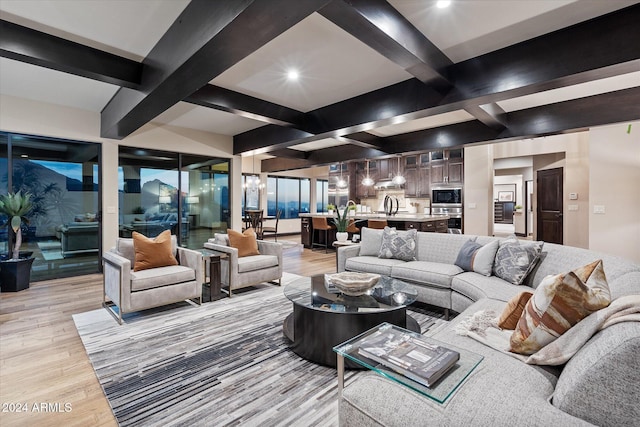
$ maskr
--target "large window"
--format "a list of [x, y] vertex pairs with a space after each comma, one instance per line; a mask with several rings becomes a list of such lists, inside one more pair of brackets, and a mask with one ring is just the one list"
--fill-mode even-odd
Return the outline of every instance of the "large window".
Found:
[[328, 180], [322, 180], [318, 179], [316, 182], [316, 208], [317, 212], [327, 212], [328, 198]]
[[192, 248], [200, 248], [204, 242], [216, 232], [225, 231], [229, 224], [229, 159], [214, 159], [207, 157], [152, 150], [145, 150], [129, 147], [120, 147], [119, 164], [119, 233], [121, 237], [130, 237], [134, 230], [152, 238], [167, 229], [179, 237], [180, 245]]
[[267, 216], [276, 216], [277, 209], [282, 211], [281, 219], [298, 218], [299, 213], [306, 213], [310, 212], [310, 180], [308, 179], [277, 177], [273, 177], [269, 176], [267, 182]]
[[[21, 251], [32, 252], [34, 257], [31, 279], [35, 281], [99, 272], [101, 246], [101, 216], [99, 184], [100, 144], [4, 133], [0, 133], [0, 194], [19, 191], [31, 193], [34, 206], [31, 212], [27, 215], [28, 223], [23, 223]], [[8, 236], [7, 217], [0, 218], [0, 252], [8, 253]]]

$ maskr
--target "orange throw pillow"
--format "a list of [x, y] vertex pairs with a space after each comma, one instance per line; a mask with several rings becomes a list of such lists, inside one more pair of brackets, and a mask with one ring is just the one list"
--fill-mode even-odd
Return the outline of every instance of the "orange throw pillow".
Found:
[[509, 300], [509, 301], [498, 321], [498, 325], [501, 329], [514, 330], [524, 310], [526, 304], [534, 293], [531, 292], [523, 291]]
[[229, 238], [229, 245], [234, 248], [238, 249], [238, 257], [243, 257], [260, 254], [256, 238], [256, 234], [252, 227], [241, 233], [230, 229], [226, 230]]
[[165, 230], [153, 239], [148, 238], [142, 234], [137, 232], [132, 232], [135, 259], [133, 272], [154, 268], [167, 266], [178, 265], [177, 261], [173, 254], [171, 240], [171, 235], [170, 230]]

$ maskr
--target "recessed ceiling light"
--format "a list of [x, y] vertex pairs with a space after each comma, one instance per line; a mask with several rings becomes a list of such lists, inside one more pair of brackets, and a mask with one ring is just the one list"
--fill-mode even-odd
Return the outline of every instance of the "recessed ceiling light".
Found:
[[451, 5], [451, 0], [438, 0], [436, 4], [437, 7], [443, 9], [441, 8], [445, 8]]
[[299, 76], [299, 72], [297, 70], [293, 69], [292, 69], [287, 72], [287, 79], [293, 81], [294, 81], [298, 80]]

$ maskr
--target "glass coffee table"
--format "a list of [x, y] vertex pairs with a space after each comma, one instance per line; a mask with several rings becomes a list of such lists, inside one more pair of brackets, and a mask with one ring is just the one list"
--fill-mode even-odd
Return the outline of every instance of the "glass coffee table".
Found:
[[[333, 347], [384, 322], [396, 325], [420, 333], [420, 327], [416, 321], [406, 313], [406, 307], [417, 299], [417, 289], [409, 283], [383, 276], [375, 287], [363, 295], [357, 296], [345, 295], [325, 284], [325, 274], [299, 279], [284, 287], [284, 294], [293, 304], [293, 312], [284, 320], [283, 333], [291, 342], [291, 349], [301, 357], [316, 363], [336, 368], [337, 359]], [[359, 363], [346, 362], [346, 368], [364, 369]]]
[[[467, 350], [420, 335], [413, 331], [407, 330], [388, 323], [383, 323], [341, 344], [337, 345], [334, 349], [337, 355], [338, 385], [339, 393], [341, 393], [344, 383], [344, 361], [358, 364], [363, 368], [369, 369], [415, 391], [441, 404], [445, 402], [459, 387], [463, 382], [483, 360], [482, 356]], [[404, 334], [418, 338], [431, 344], [441, 346], [458, 352], [461, 356], [454, 366], [429, 388], [377, 362], [362, 355], [358, 350], [362, 347], [367, 347], [368, 338], [381, 334], [392, 334], [396, 337]]]

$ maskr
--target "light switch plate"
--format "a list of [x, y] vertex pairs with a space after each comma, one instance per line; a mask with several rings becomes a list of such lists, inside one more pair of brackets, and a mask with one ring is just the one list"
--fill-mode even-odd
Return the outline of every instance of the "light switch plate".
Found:
[[469, 203], [468, 206], [469, 209], [475, 209], [477, 207], [476, 203]]
[[577, 200], [578, 198], [578, 193], [572, 192], [574, 193], [569, 193], [569, 199], [572, 200]]
[[596, 214], [605, 214], [605, 206], [603, 205], [594, 205], [593, 208], [593, 213]]
[[578, 211], [579, 209], [578, 210], [578, 205], [573, 204], [569, 204], [571, 205], [568, 205], [568, 210], [571, 211]]

